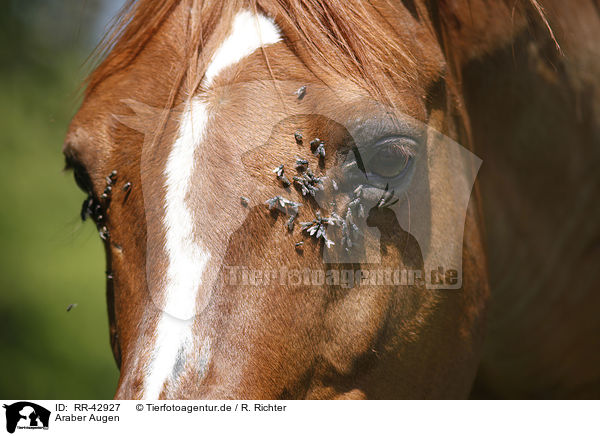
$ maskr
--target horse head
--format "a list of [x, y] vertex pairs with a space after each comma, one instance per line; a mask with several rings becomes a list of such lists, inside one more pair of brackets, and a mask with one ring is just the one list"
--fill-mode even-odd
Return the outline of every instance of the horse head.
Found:
[[[488, 290], [477, 197], [470, 194], [481, 161], [470, 151], [469, 121], [461, 101], [458, 72], [463, 62], [506, 40], [506, 29], [524, 25], [527, 7], [520, 5], [513, 14], [507, 2], [498, 2], [477, 21], [464, 20], [455, 7], [427, 1], [379, 2], [308, 2], [259, 0], [255, 2], [134, 2], [108, 54], [90, 79], [83, 104], [72, 121], [63, 151], [87, 197], [81, 215], [95, 220], [106, 248], [108, 301], [112, 349], [121, 371], [116, 398], [351, 398], [450, 397], [467, 396], [477, 367]], [[480, 13], [484, 2], [472, 1], [474, 12]]]

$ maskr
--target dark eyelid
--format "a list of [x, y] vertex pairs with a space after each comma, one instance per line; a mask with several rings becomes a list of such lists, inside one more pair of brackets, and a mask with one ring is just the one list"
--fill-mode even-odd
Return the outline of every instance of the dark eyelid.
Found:
[[79, 188], [86, 193], [91, 194], [93, 191], [93, 185], [90, 177], [87, 171], [83, 165], [78, 161], [71, 156], [65, 154], [65, 163], [64, 170], [67, 171], [71, 170], [73, 173], [75, 181]]
[[372, 150], [375, 152], [382, 147], [388, 146], [391, 144], [401, 142], [403, 148], [408, 156], [412, 156], [416, 155], [417, 151], [418, 143], [414, 138], [410, 136], [398, 135], [388, 136], [380, 138], [371, 146], [376, 150]]
[[404, 137], [413, 141], [418, 145], [422, 140], [425, 135], [425, 129], [417, 122], [407, 117], [402, 118], [387, 114], [382, 115], [375, 115], [366, 119], [356, 120], [350, 124], [348, 130], [355, 144], [359, 149], [363, 148], [370, 147], [387, 138], [396, 137]]

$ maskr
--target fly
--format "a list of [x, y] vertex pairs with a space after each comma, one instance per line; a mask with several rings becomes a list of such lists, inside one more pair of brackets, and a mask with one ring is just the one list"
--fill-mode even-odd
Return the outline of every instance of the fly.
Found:
[[353, 192], [355, 197], [357, 198], [361, 198], [362, 197], [363, 189], [363, 185], [361, 184], [355, 188], [354, 192]]
[[291, 215], [287, 222], [287, 226], [289, 231], [293, 231], [294, 227], [294, 223], [297, 216], [297, 214], [292, 214], [294, 215]]
[[388, 185], [386, 184], [385, 190], [378, 202], [377, 204], [377, 208], [388, 208], [392, 206], [398, 202], [399, 200], [398, 198], [394, 198], [395, 191], [393, 190], [390, 192], [388, 189]]
[[356, 243], [360, 234], [360, 231], [357, 225], [354, 223], [352, 211], [350, 207], [348, 207], [345, 216], [341, 221], [342, 236], [341, 240], [341, 244], [347, 251], [351, 250]]
[[106, 226], [104, 226], [100, 229], [99, 234], [99, 235], [102, 240], [106, 240], [110, 237], [110, 233]]
[[82, 221], [86, 221], [87, 218], [93, 215], [94, 199], [91, 195], [87, 195], [89, 196], [83, 201], [80, 213], [80, 216]]
[[290, 186], [292, 184], [284, 173], [284, 165], [282, 164], [273, 170], [277, 177], [282, 183], [286, 188]]
[[356, 198], [349, 203], [349, 207], [353, 207], [351, 208], [357, 207], [360, 202], [360, 198]]
[[310, 142], [312, 153], [320, 158], [325, 158], [326, 152], [325, 154], [324, 142], [325, 141], [323, 141], [317, 137], [318, 138], [316, 138]]
[[308, 167], [309, 163], [308, 160], [296, 157], [295, 168], [299, 170], [303, 170]]
[[307, 87], [306, 85], [302, 85], [295, 93], [296, 95], [298, 100], [302, 100], [306, 94]]
[[123, 201], [126, 201], [129, 196], [131, 192], [132, 187], [132, 183], [130, 182], [126, 182], [121, 189], [125, 193]]
[[325, 143], [321, 142], [319, 144], [313, 152], [313, 153], [315, 156], [319, 156], [319, 158], [325, 158], [326, 153], [325, 151], [324, 144]]

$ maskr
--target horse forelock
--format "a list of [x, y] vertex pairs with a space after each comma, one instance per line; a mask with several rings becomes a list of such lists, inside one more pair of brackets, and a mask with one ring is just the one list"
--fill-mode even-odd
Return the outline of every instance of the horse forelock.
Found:
[[103, 80], [126, 67], [134, 60], [157, 31], [181, 4], [187, 12], [181, 15], [181, 40], [184, 60], [181, 66], [182, 74], [198, 84], [206, 72], [208, 61], [198, 64], [198, 60], [219, 24], [231, 18], [235, 12], [244, 9], [262, 13], [275, 19], [285, 35], [285, 42], [307, 64], [324, 64], [337, 73], [351, 78], [380, 98], [385, 94], [384, 83], [388, 82], [415, 83], [418, 79], [418, 57], [412, 47], [399, 37], [388, 19], [391, 10], [400, 7], [378, 1], [368, 2], [333, 0], [328, 2], [313, 1], [233, 0], [226, 2], [202, 2], [179, 0], [169, 0], [165, 2], [154, 2], [146, 0], [130, 0], [116, 18], [112, 29], [98, 47], [92, 59], [102, 61], [88, 78], [86, 94], [90, 94]]
[[[188, 12], [182, 31], [181, 48], [186, 55], [182, 73], [195, 72], [197, 57], [220, 22], [241, 9], [260, 11], [276, 19], [285, 34], [286, 41], [301, 58], [322, 63], [345, 76], [349, 75], [379, 98], [385, 97], [385, 81], [415, 82], [419, 78], [418, 69], [423, 69], [422, 61], [412, 47], [399, 38], [388, 18], [404, 6], [416, 19], [426, 19], [439, 36], [445, 33], [447, 27], [460, 26], [462, 21], [482, 19], [472, 15], [471, 0], [451, 2], [445, 0], [393, 3], [387, 0], [352, 1], [338, 0], [230, 0], [226, 2], [190, 0], [167, 0], [163, 2], [148, 0], [129, 0], [114, 20], [109, 30], [90, 58], [92, 62], [101, 61], [86, 81], [86, 94], [90, 93], [106, 78], [128, 66], [137, 56], [178, 6], [183, 5]], [[513, 13], [518, 6], [530, 10], [543, 24], [558, 47], [558, 43], [538, 0], [500, 0], [501, 4]]]

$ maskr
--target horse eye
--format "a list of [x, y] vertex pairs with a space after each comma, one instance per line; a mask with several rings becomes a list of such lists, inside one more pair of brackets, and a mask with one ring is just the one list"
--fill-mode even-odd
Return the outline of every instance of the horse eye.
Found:
[[381, 140], [375, 145], [375, 149], [366, 166], [369, 172], [386, 179], [391, 179], [399, 177], [409, 166], [414, 154], [414, 149], [416, 144], [414, 140], [406, 137], [394, 137]]
[[77, 185], [81, 190], [88, 194], [90, 194], [93, 190], [93, 185], [90, 177], [87, 171], [84, 166], [80, 163], [71, 159], [67, 158], [66, 160], [65, 169], [73, 171], [74, 178]]

